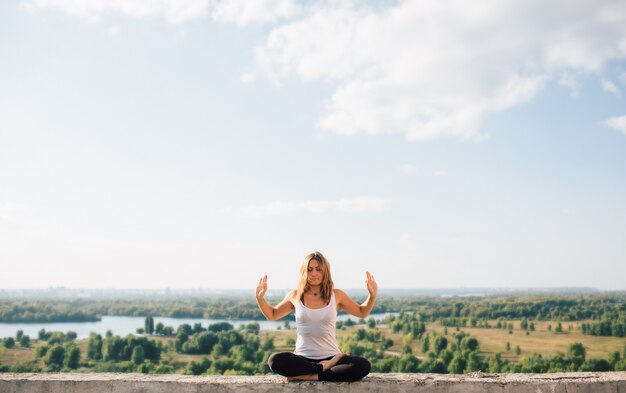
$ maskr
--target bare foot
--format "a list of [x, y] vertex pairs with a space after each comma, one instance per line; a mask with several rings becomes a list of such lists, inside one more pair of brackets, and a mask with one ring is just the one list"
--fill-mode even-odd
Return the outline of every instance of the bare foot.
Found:
[[286, 382], [301, 381], [317, 381], [318, 379], [318, 375], [316, 374], [312, 374], [308, 375], [304, 375], [289, 377], [286, 378]]
[[320, 365], [321, 363], [323, 367], [323, 371], [326, 371], [335, 366], [339, 361], [339, 360], [348, 355], [345, 353], [341, 353], [336, 355], [332, 358], [331, 359], [319, 362]]

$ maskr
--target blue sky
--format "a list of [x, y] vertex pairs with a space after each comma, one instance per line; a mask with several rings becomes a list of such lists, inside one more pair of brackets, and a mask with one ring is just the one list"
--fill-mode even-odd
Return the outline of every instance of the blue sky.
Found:
[[337, 287], [364, 288], [365, 270], [373, 272], [381, 287], [541, 287], [584, 286], [626, 290], [626, 6], [620, 1], [578, 2], [522, 2], [481, 0], [472, 3], [416, 1], [372, 2], [347, 1], [139, 0], [115, 1], [23, 0], [0, 3], [0, 287], [253, 288], [262, 274], [268, 274], [270, 288], [293, 287], [302, 257], [317, 249], [330, 259]]

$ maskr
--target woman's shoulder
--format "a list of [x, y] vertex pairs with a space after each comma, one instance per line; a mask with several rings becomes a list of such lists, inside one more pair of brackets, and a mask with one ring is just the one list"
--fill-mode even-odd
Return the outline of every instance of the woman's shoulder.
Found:
[[345, 297], [346, 295], [346, 293], [342, 290], [337, 288], [333, 288], [333, 292], [334, 294], [336, 299], [339, 300]]
[[287, 299], [293, 302], [294, 300], [297, 296], [297, 290], [295, 289], [291, 290], [286, 294], [286, 299]]

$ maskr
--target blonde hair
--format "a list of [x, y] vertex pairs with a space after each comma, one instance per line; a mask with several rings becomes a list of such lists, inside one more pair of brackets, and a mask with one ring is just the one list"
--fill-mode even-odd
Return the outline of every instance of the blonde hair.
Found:
[[330, 269], [330, 265], [326, 258], [321, 253], [316, 251], [307, 255], [304, 259], [299, 270], [301, 275], [298, 284], [296, 295], [299, 300], [305, 292], [310, 289], [308, 281], [308, 270], [310, 260], [315, 260], [319, 263], [321, 271], [323, 274], [323, 278], [320, 287], [320, 295], [325, 302], [329, 302], [334, 285], [331, 276]]

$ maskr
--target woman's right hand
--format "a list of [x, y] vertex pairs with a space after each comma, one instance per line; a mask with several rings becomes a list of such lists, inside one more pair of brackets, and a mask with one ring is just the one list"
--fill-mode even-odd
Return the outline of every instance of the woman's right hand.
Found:
[[264, 275], [260, 280], [258, 285], [257, 286], [255, 294], [257, 299], [262, 299], [265, 294], [267, 290], [267, 275]]

